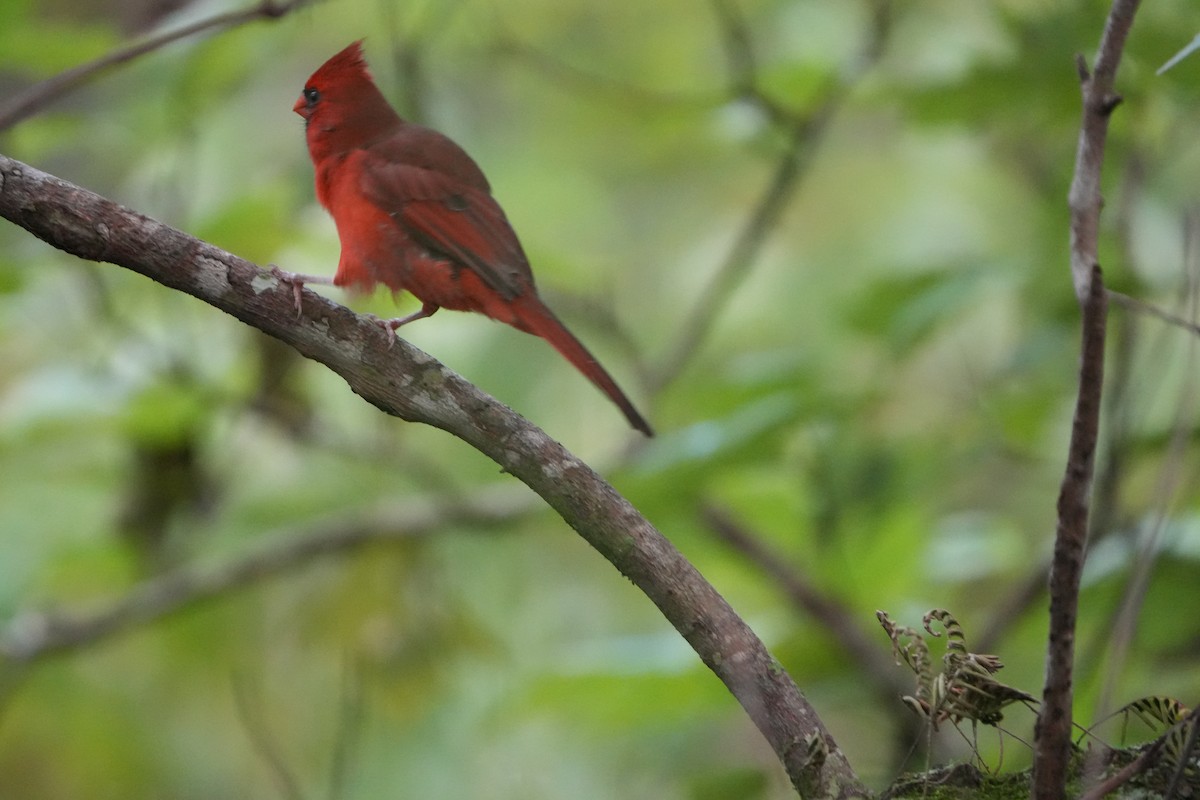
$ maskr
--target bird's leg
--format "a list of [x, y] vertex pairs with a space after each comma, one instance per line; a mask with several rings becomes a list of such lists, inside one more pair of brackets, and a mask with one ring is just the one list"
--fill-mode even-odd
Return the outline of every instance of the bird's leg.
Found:
[[411, 314], [404, 317], [387, 320], [382, 320], [381, 324], [389, 328], [394, 331], [400, 327], [416, 320], [429, 317], [439, 310], [440, 306], [430, 303], [424, 303], [421, 309]]
[[416, 320], [432, 316], [441, 306], [427, 302], [423, 304], [421, 309], [411, 314], [404, 317], [385, 320], [375, 318], [374, 321], [383, 327], [388, 336], [390, 348], [394, 343], [396, 338], [395, 331], [400, 327]]
[[281, 282], [291, 285], [293, 290], [294, 302], [298, 318], [302, 313], [302, 291], [304, 284], [309, 283], [315, 284], [334, 285], [333, 277], [302, 274], [284, 270], [271, 263], [269, 273]]

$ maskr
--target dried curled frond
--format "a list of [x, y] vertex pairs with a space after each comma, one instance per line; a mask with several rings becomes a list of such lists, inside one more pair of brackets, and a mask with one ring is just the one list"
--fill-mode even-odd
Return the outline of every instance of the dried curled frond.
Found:
[[923, 616], [923, 628], [934, 637], [938, 637], [942, 635], [932, 629], [931, 624], [935, 620], [941, 623], [946, 632], [948, 643], [947, 648], [962, 653], [967, 653], [965, 638], [962, 628], [957, 620], [949, 611], [942, 609], [932, 609]]
[[928, 646], [918, 630], [905, 626], [900, 626], [893, 623], [885, 611], [876, 611], [877, 618], [892, 642], [898, 665], [903, 660], [917, 676], [919, 684], [927, 684], [932, 680], [931, 663]]
[[1164, 696], [1149, 696], [1130, 702], [1113, 713], [1123, 715], [1126, 726], [1131, 716], [1138, 718], [1163, 741], [1162, 752], [1162, 761], [1177, 770], [1190, 781], [1200, 780], [1200, 755], [1190, 743], [1194, 743], [1194, 733], [1192, 729], [1198, 724], [1196, 714], [1176, 699]]
[[1173, 698], [1162, 696], [1148, 696], [1131, 702], [1119, 709], [1114, 713], [1125, 715], [1126, 719], [1131, 715], [1135, 716], [1142, 720], [1148, 727], [1157, 732], [1161, 732], [1185, 719], [1190, 713], [1189, 709], [1177, 700]]
[[923, 617], [923, 627], [931, 636], [941, 637], [941, 633], [931, 627], [937, 621], [945, 631], [947, 646], [940, 672], [933, 672], [928, 645], [919, 631], [892, 623], [886, 612], [877, 611], [876, 616], [892, 641], [894, 651], [914, 672], [917, 682], [915, 696], [906, 696], [901, 699], [917, 713], [927, 718], [935, 729], [941, 721], [950, 720], [955, 723], [966, 719], [993, 726], [1002, 721], [1002, 708], [1014, 702], [1036, 703], [1035, 698], [1027, 693], [999, 682], [993, 676], [1004, 665], [996, 655], [970, 653], [962, 626], [951, 613], [943, 609], [933, 609]]

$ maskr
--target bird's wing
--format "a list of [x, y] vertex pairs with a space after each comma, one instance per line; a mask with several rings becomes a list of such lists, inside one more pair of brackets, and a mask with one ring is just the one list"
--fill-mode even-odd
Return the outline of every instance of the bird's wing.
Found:
[[438, 171], [411, 164], [391, 161], [381, 155], [367, 152], [363, 165], [361, 188], [367, 200], [387, 213], [417, 242], [428, 249], [472, 270], [491, 288], [506, 299], [511, 300], [529, 289], [533, 282], [530, 266], [518, 240], [502, 209], [489, 193]]

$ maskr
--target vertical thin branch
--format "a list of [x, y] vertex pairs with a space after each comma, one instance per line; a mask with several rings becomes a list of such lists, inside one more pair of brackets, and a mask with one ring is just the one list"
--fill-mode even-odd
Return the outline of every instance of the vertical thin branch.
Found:
[[1058, 498], [1058, 520], [1050, 579], [1050, 625], [1043, 699], [1036, 727], [1033, 797], [1037, 800], [1059, 800], [1064, 797], [1071, 742], [1073, 690], [1073, 665], [1078, 596], [1087, 537], [1091, 485], [1098, 434], [1103, 378], [1107, 299], [1099, 266], [1095, 266], [1088, 284], [1090, 291], [1083, 308], [1083, 341], [1077, 401], [1066, 470]]
[[1083, 106], [1074, 175], [1068, 197], [1070, 212], [1070, 266], [1075, 291], [1083, 310], [1082, 351], [1077, 402], [1066, 468], [1058, 502], [1058, 520], [1050, 581], [1050, 616], [1043, 700], [1035, 731], [1033, 794], [1034, 800], [1059, 800], [1064, 797], [1071, 744], [1074, 648], [1079, 586], [1083, 565], [1102, 394], [1107, 300], [1098, 259], [1099, 220], [1103, 202], [1100, 182], [1109, 118], [1122, 99], [1114, 92], [1115, 73], [1140, 0], [1113, 0], [1092, 74], [1081, 55], [1077, 59]]
[[1125, 42], [1140, 0], [1114, 0], [1101, 41], [1093, 73], [1089, 74], [1083, 55], [1077, 56], [1077, 67], [1082, 86], [1083, 114], [1077, 148], [1075, 168], [1068, 199], [1071, 215], [1070, 242], [1071, 250], [1070, 265], [1077, 298], [1082, 306], [1088, 296], [1088, 284], [1093, 266], [1098, 263], [1099, 218], [1103, 202], [1100, 179], [1110, 115], [1123, 99], [1114, 90], [1115, 76]]

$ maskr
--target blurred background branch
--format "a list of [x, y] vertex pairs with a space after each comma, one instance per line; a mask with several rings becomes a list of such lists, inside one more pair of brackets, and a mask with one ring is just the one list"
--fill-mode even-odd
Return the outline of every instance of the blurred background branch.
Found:
[[405, 544], [453, 526], [494, 530], [533, 510], [534, 495], [507, 491], [489, 493], [466, 502], [416, 504], [409, 501], [404, 507], [359, 519], [317, 520], [303, 530], [270, 533], [266, 544], [244, 555], [215, 564], [194, 564], [177, 568], [141, 582], [120, 598], [81, 610], [22, 611], [0, 634], [0, 669], [29, 664], [41, 658], [88, 646], [136, 627], [149, 624], [198, 604], [288, 574], [320, 558], [347, 556], [360, 549], [373, 546]]
[[279, 19], [312, 0], [262, 0], [258, 4], [240, 11], [218, 14], [175, 29], [150, 35], [134, 43], [126, 45], [103, 56], [60, 73], [51, 78], [36, 84], [0, 105], [0, 133], [37, 113], [50, 104], [84, 84], [99, 77], [105, 73], [177, 41], [200, 33], [231, 28], [253, 21]]

